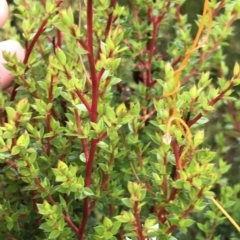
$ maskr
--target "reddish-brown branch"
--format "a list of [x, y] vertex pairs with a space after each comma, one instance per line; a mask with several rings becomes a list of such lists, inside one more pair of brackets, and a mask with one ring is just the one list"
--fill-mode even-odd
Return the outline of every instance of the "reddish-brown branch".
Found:
[[[187, 217], [194, 209], [195, 204], [191, 204], [193, 205], [190, 205], [188, 209], [184, 212], [181, 214], [180, 219], [183, 219]], [[204, 188], [200, 189], [200, 190], [196, 198], [195, 203], [202, 197], [203, 189]], [[172, 231], [178, 227], [174, 225], [173, 225], [167, 230], [167, 234], [171, 234], [169, 233], [174, 232]]]
[[157, 35], [158, 27], [160, 23], [156, 18], [153, 23], [153, 30], [152, 37], [150, 43], [148, 59], [148, 63], [146, 64], [145, 65], [147, 73], [147, 77], [145, 85], [149, 86], [150, 83], [152, 79], [151, 78], [151, 74], [152, 62], [154, 51], [155, 48]]
[[[165, 223], [167, 219], [165, 215], [167, 215], [169, 212], [163, 207], [159, 210], [158, 215], [158, 220], [163, 224]], [[179, 190], [175, 188], [173, 188], [169, 198], [167, 201], [168, 204], [171, 201], [175, 201], [173, 200], [177, 197], [176, 196], [179, 192]]]
[[10, 160], [6, 162], [17, 171], [18, 169], [17, 165], [16, 164], [13, 160]]
[[233, 102], [228, 101], [228, 106], [233, 119], [234, 125], [236, 130], [239, 131], [240, 131], [240, 123], [238, 119], [238, 113], [236, 109], [234, 109], [234, 107], [232, 103]]
[[[91, 114], [90, 121], [96, 123], [97, 121], [97, 112], [99, 92], [98, 93], [99, 84], [95, 67], [94, 53], [93, 48], [93, 2], [94, 1], [90, 0], [87, 3], [87, 36], [88, 56], [88, 60], [90, 72], [90, 74], [92, 82], [92, 97]], [[89, 157], [86, 161], [86, 170], [85, 183], [85, 187], [90, 187], [91, 182], [92, 166], [93, 168], [94, 157], [97, 145], [97, 139], [92, 139], [89, 153]], [[83, 216], [82, 221], [79, 227], [78, 238], [80, 240], [82, 240], [84, 236], [84, 232], [87, 222], [89, 214], [89, 197], [84, 198], [83, 211]]]
[[63, 214], [64, 219], [67, 224], [71, 227], [76, 234], [78, 234], [78, 229], [76, 225], [72, 222], [69, 216], [70, 215], [65, 215]]
[[[78, 132], [79, 135], [83, 135], [81, 120], [79, 115], [77, 109], [74, 109], [74, 113], [77, 126]], [[89, 155], [87, 141], [87, 139], [81, 139], [81, 141], [83, 149], [85, 156], [86, 159], [88, 159]]]
[[91, 106], [90, 105], [86, 100], [82, 92], [80, 91], [82, 90], [76, 89], [76, 91], [75, 91], [77, 95], [80, 99], [87, 109], [89, 113], [90, 115], [91, 113]]
[[[38, 39], [43, 32], [48, 21], [47, 17], [46, 19], [44, 19], [36, 34], [31, 42], [29, 46], [25, 46], [26, 48], [26, 52], [23, 62], [26, 65], [27, 64], [29, 57], [32, 51], [34, 46], [37, 42]], [[20, 85], [16, 84], [15, 85], [12, 92], [11, 96], [11, 100], [12, 102], [15, 98], [17, 92], [16, 90], [19, 86]], [[26, 67], [25, 72], [28, 70], [28, 67]]]
[[221, 41], [221, 39], [220, 39], [216, 41], [215, 41], [212, 47], [205, 53], [202, 52], [199, 63], [198, 62], [199, 67], [202, 66], [203, 62], [206, 61], [206, 60], [218, 47]]
[[[229, 84], [228, 88], [221, 92], [217, 97], [213, 99], [209, 102], [209, 106], [212, 106], [216, 104], [219, 100], [223, 98], [226, 93], [234, 86], [234, 82], [233, 81]], [[199, 113], [198, 115], [189, 121], [188, 121], [187, 125], [189, 126], [187, 127], [191, 127], [194, 124], [202, 117], [202, 113]]]
[[[135, 6], [134, 1], [130, 1], [131, 5], [131, 7], [133, 15], [134, 20], [138, 22], [140, 25], [142, 21], [141, 20], [139, 17], [139, 12], [138, 7]], [[142, 38], [142, 35], [140, 30], [137, 30], [136, 37], [139, 42]]]
[[176, 8], [175, 17], [178, 23], [179, 22], [180, 24], [181, 20], [181, 15], [180, 6], [181, 8], [180, 4], [176, 4]]
[[88, 47], [84, 41], [80, 39], [78, 39], [78, 43], [81, 45], [84, 50], [88, 51]]
[[33, 203], [33, 207], [35, 212], [38, 212], [37, 200], [36, 197], [38, 194], [36, 190], [33, 190], [29, 193], [31, 193]]
[[[76, 225], [72, 222], [68, 214], [63, 214], [64, 219], [67, 224], [71, 227], [76, 234], [78, 233], [78, 229]], [[42, 186], [38, 178], [33, 179], [35, 180], [35, 183], [38, 188], [40, 191], [44, 191], [45, 190]], [[57, 204], [52, 197], [50, 193], [47, 197], [48, 201], [53, 205], [57, 205]]]
[[183, 79], [182, 83], [183, 85], [187, 83], [190, 79], [192, 77], [199, 72], [198, 71], [197, 69], [192, 69], [192, 71]]
[[[80, 99], [87, 109], [90, 115], [91, 115], [91, 107], [90, 105], [85, 98], [81, 90], [77, 88], [75, 88], [75, 92]], [[64, 68], [64, 73], [69, 81], [71, 81], [72, 77], [70, 72], [69, 72], [65, 69]]]
[[46, 55], [43, 49], [42, 44], [38, 39], [37, 44], [39, 51], [40, 55], [41, 53], [42, 59], [44, 59], [45, 55]]
[[175, 158], [176, 166], [177, 170], [181, 169], [181, 166], [179, 152], [179, 147], [177, 142], [174, 138], [172, 141], [172, 147]]
[[196, 123], [202, 116], [202, 113], [199, 113], [197, 116], [192, 119], [188, 121], [187, 125], [189, 126], [187, 127], [190, 127]]
[[41, 0], [41, 1], [43, 5], [44, 7], [46, 3], [46, 0]]
[[[75, 233], [78, 233], [78, 229], [71, 220], [70, 218], [67, 214], [63, 214], [63, 216], [65, 220], [66, 223], [72, 228]], [[30, 191], [30, 192], [33, 198], [34, 211], [38, 212], [37, 201], [38, 200], [34, 197], [38, 194], [36, 190], [35, 190]], [[41, 184], [39, 178], [35, 178], [34, 180], [36, 187], [38, 191], [45, 191], [44, 187]], [[10, 160], [8, 162], [9, 166], [10, 165], [16, 170], [18, 170], [18, 168], [14, 161]], [[47, 198], [52, 205], [56, 205], [57, 204], [54, 200], [50, 194], [47, 197]], [[28, 165], [27, 165], [28, 167], [30, 166]]]
[[[53, 101], [53, 86], [55, 78], [55, 76], [52, 76], [51, 79], [49, 88], [48, 93], [48, 103], [52, 103]], [[46, 118], [46, 123], [47, 133], [50, 133], [51, 131], [51, 119], [52, 107], [48, 112]], [[49, 156], [50, 156], [51, 144], [52, 137], [48, 137], [47, 140], [46, 154]]]
[[[165, 174], [163, 177], [163, 180], [161, 188], [165, 197], [167, 197], [168, 191], [167, 177]], [[165, 155], [163, 159], [164, 159], [164, 165], [166, 169], [167, 167], [168, 161], [167, 160], [167, 156]]]
[[[123, 42], [128, 46], [129, 50], [133, 53], [135, 53], [135, 49], [134, 48], [127, 39], [124, 39]], [[136, 57], [136, 61], [137, 59], [144, 67], [147, 63], [141, 58], [142, 53], [141, 51]]]
[[115, 8], [116, 4], [117, 1], [115, 0], [111, 0], [110, 6], [110, 10], [111, 12], [108, 17], [108, 20], [104, 35], [105, 37], [105, 41], [106, 39], [109, 34], [113, 21], [113, 9]]
[[[100, 188], [100, 189], [102, 192], [105, 188], [106, 190], [108, 189], [108, 185], [109, 177], [108, 175], [104, 174], [102, 184]], [[95, 206], [98, 201], [98, 199], [95, 199], [95, 201], [94, 199], [88, 209], [89, 212], [91, 212]]]
[[226, 24], [226, 28], [228, 28], [237, 20], [238, 16], [238, 14], [236, 10], [233, 10], [232, 13], [233, 16], [231, 20]]
[[222, 99], [227, 92], [234, 86], [234, 82], [232, 81], [231, 81], [228, 88], [223, 91], [215, 98], [210, 101], [209, 106], [212, 106], [216, 103], [221, 99]]
[[182, 60], [183, 56], [180, 56], [171, 63], [173, 64], [171, 64], [174, 69], [176, 65]]
[[[146, 72], [147, 76], [145, 81], [147, 81], [143, 83], [149, 87], [152, 81], [152, 72], [151, 74], [152, 68], [152, 62], [155, 48], [156, 44], [157, 35], [159, 26], [165, 15], [167, 10], [169, 9], [170, 5], [171, 2], [169, 1], [166, 6], [166, 10], [162, 15], [158, 17], [154, 16], [150, 16], [153, 14], [149, 13], [150, 23], [154, 24], [153, 25], [153, 30], [150, 42], [147, 45], [147, 50], [149, 51], [148, 58], [148, 63], [146, 64], [145, 65], [147, 73]], [[151, 12], [150, 10], [149, 8], [149, 12]]]
[[139, 240], [143, 240], [145, 239], [142, 232], [142, 227], [140, 217], [138, 206], [138, 202], [134, 202], [133, 211], [134, 209], [134, 214], [136, 222], [136, 232]]
[[225, 0], [222, 0], [218, 6], [212, 13], [212, 19], [214, 19], [219, 12], [224, 6], [225, 4]]
[[60, 30], [58, 29], [56, 29], [57, 41], [56, 45], [58, 46], [55, 46], [61, 48], [62, 42], [62, 34]]
[[31, 53], [32, 53], [33, 48], [35, 44], [36, 44], [38, 39], [42, 33], [43, 33], [48, 22], [48, 18], [47, 18], [43, 20], [38, 30], [33, 39], [26, 50], [26, 52], [23, 62], [25, 64], [27, 64], [29, 58]]
[[[108, 187], [109, 175], [108, 175], [104, 173], [103, 175], [103, 179], [101, 184], [100, 191], [106, 190], [107, 191], [108, 191]], [[89, 212], [91, 212], [95, 206], [98, 200], [99, 199], [95, 199], [91, 204], [88, 209]], [[111, 166], [113, 164], [114, 158], [114, 149], [111, 154], [110, 159], [108, 165], [109, 166]], [[108, 195], [109, 196], [110, 196], [109, 192]], [[112, 208], [111, 205], [110, 208]]]

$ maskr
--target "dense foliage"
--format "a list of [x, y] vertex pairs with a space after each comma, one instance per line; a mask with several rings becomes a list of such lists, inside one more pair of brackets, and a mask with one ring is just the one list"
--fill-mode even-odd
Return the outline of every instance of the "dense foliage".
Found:
[[[240, 183], [225, 176], [231, 166], [226, 155], [231, 146], [226, 125], [235, 132], [240, 130], [237, 112], [240, 107], [235, 90], [240, 82], [240, 67], [237, 63], [229, 70], [225, 63], [224, 48], [233, 32], [232, 24], [240, 17], [240, 2], [231, 0], [211, 1], [202, 1], [202, 14], [197, 16], [196, 24], [197, 30], [193, 31], [194, 26], [180, 10], [185, 0], [134, 0], [127, 2], [112, 0], [65, 1], [57, 0], [15, 0], [11, 8], [14, 27], [8, 22], [2, 32], [2, 39], [17, 38], [27, 50], [22, 62], [5, 51], [4, 56], [8, 62], [7, 67], [16, 79], [11, 87], [0, 92], [0, 161], [1, 165], [0, 232], [3, 239], [135, 239], [143, 240], [148, 238], [165, 239], [220, 239], [226, 236], [239, 240], [237, 233], [240, 228], [233, 219], [239, 220], [239, 197]], [[214, 134], [214, 143], [205, 137], [204, 127], [208, 121], [206, 129]], [[219, 106], [224, 115], [215, 109]], [[225, 219], [226, 211], [231, 215]]]

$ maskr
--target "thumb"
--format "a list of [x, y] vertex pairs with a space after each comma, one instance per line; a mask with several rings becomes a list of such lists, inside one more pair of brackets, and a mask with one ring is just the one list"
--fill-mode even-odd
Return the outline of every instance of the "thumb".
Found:
[[[21, 45], [16, 41], [12, 40], [8, 40], [6, 41], [0, 42], [0, 88], [4, 90], [10, 86], [14, 78], [9, 71], [5, 68], [3, 64], [7, 63], [3, 57], [3, 50], [12, 54], [16, 54], [19, 61], [23, 61], [24, 58], [25, 52]], [[8, 5], [6, 0], [0, 0], [0, 28], [4, 25], [8, 18], [9, 11], [8, 9]]]
[[0, 28], [3, 27], [3, 26], [7, 20], [8, 18], [8, 5], [6, 0], [0, 0]]
[[12, 55], [16, 53], [17, 57], [19, 61], [23, 61], [24, 59], [25, 52], [20, 43], [14, 40], [8, 40], [6, 41], [0, 42], [0, 88], [4, 89], [8, 88], [11, 84], [14, 78], [9, 71], [5, 68], [3, 64], [7, 62], [5, 60], [3, 57], [3, 51], [5, 51], [11, 53]]

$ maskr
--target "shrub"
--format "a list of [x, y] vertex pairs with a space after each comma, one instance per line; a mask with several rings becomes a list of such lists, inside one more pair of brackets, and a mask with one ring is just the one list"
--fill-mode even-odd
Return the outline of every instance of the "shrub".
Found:
[[[26, 50], [24, 61], [20, 62], [9, 53], [4, 53], [8, 68], [16, 79], [12, 87], [1, 93], [0, 161], [2, 166], [1, 179], [0, 232], [4, 239], [121, 239], [145, 239], [150, 238], [174, 240], [181, 232], [185, 233], [196, 220], [191, 213], [201, 213], [211, 201], [221, 210], [209, 210], [206, 215], [210, 220], [205, 224], [199, 222], [198, 226], [210, 240], [215, 234], [208, 229], [214, 220], [215, 227], [224, 219], [219, 214], [226, 214], [215, 199], [213, 189], [216, 184], [224, 182], [220, 177], [229, 170], [229, 165], [217, 156], [204, 137], [204, 126], [210, 116], [216, 112], [215, 107], [221, 100], [233, 102], [232, 90], [240, 81], [240, 67], [236, 62], [231, 80], [225, 80], [228, 70], [224, 62], [222, 47], [226, 45], [226, 38], [232, 34], [231, 24], [239, 17], [240, 5], [237, 1], [204, 1], [203, 12], [196, 22], [198, 29], [196, 36], [191, 36], [191, 25], [187, 23], [187, 16], [181, 14], [180, 8], [184, 0], [163, 1], [159, 0], [151, 1], [137, 0], [128, 2], [130, 6], [118, 4], [116, 0], [67, 2], [47, 0], [15, 0], [15, 22]], [[220, 198], [225, 209], [235, 203], [228, 199], [239, 190], [239, 186], [223, 188]], [[8, 25], [4, 37], [13, 36], [15, 29]], [[216, 82], [212, 81], [211, 68], [218, 69]]]

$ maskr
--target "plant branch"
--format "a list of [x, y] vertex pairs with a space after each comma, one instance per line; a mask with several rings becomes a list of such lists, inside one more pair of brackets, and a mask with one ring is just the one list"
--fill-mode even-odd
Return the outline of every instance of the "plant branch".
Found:
[[[79, 135], [83, 135], [81, 120], [79, 115], [77, 109], [74, 109], [74, 113], [76, 121], [78, 132]], [[83, 150], [84, 150], [85, 158], [88, 159], [89, 155], [87, 143], [87, 139], [81, 139]]]
[[76, 88], [75, 92], [76, 92], [77, 95], [80, 99], [87, 109], [90, 115], [91, 113], [91, 106], [90, 105], [86, 100], [81, 90]]
[[[92, 102], [90, 120], [95, 123], [97, 122], [97, 111], [98, 103], [99, 91], [98, 93], [99, 83], [95, 67], [94, 53], [93, 48], [93, 2], [94, 1], [90, 0], [87, 3], [87, 38], [88, 54], [88, 58], [90, 73], [92, 84]], [[94, 157], [97, 145], [97, 139], [92, 139], [91, 144], [89, 155], [89, 159], [86, 159], [86, 170], [85, 183], [85, 187], [90, 187], [91, 182], [92, 166], [93, 168]], [[79, 227], [78, 238], [79, 240], [83, 240], [84, 232], [89, 214], [89, 197], [84, 198], [83, 211], [83, 216], [82, 221]]]
[[138, 202], [134, 202], [133, 211], [134, 209], [134, 214], [136, 222], [136, 232], [139, 240], [143, 240], [145, 239], [142, 232], [142, 228], [141, 224], [139, 211], [138, 206]]
[[104, 35], [105, 37], [105, 41], [106, 39], [109, 34], [113, 21], [113, 9], [115, 8], [117, 1], [115, 0], [111, 0], [110, 7], [109, 5], [111, 13], [109, 14], [108, 19], [107, 25], [105, 31]]

